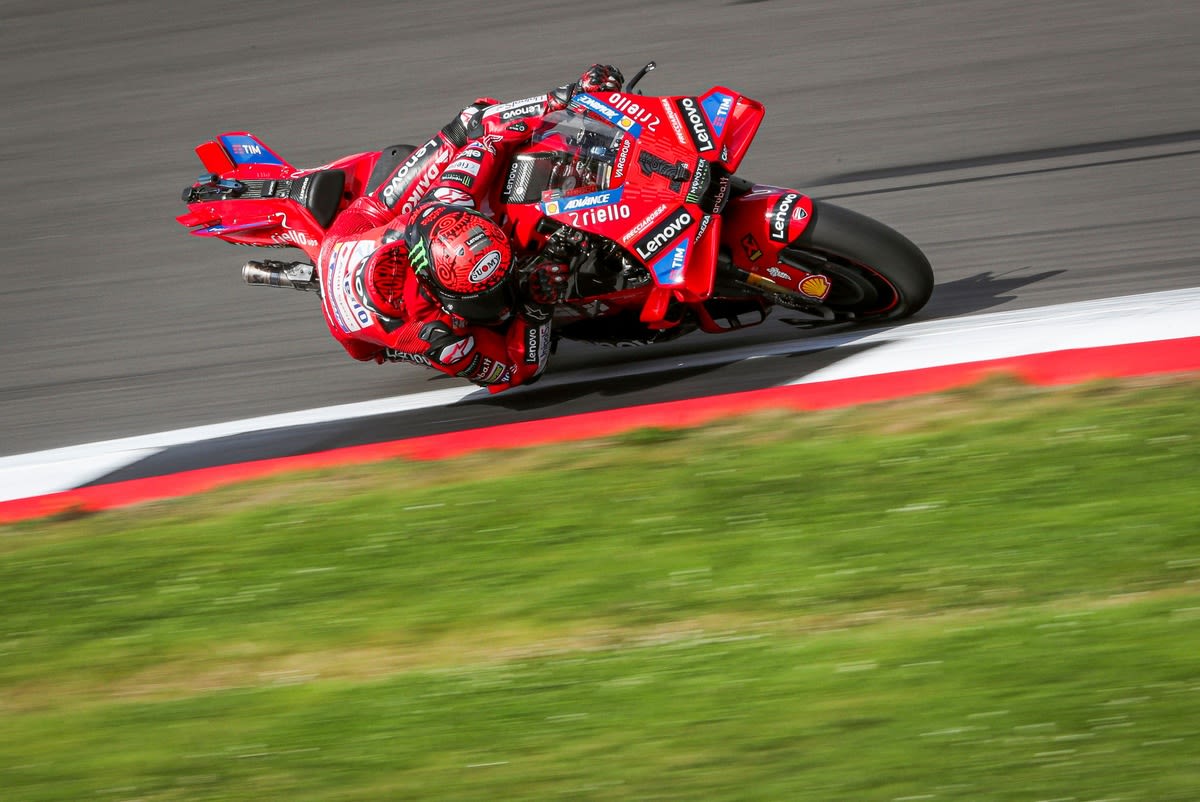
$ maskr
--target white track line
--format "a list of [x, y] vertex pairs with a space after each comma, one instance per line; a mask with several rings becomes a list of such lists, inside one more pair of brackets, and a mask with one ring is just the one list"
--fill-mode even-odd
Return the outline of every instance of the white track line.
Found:
[[[807, 383], [1062, 350], [1200, 336], [1200, 288], [1195, 288], [902, 325], [872, 332], [853, 332], [645, 362], [634, 367], [620, 365], [547, 376], [531, 391], [640, 373], [654, 373], [682, 366], [693, 367], [862, 344], [877, 346], [788, 383]], [[72, 489], [169, 447], [242, 434], [450, 405], [474, 396], [486, 397], [487, 391], [468, 386], [286, 413], [3, 457], [0, 457], [0, 502]]]
[[1066, 350], [1166, 340], [1200, 336], [1200, 287], [1093, 301], [1075, 302], [1054, 306], [911, 324], [870, 334], [855, 340], [856, 344], [880, 344], [876, 347], [857, 353], [790, 383], [809, 383]]
[[451, 404], [477, 394], [487, 395], [487, 391], [473, 385], [363, 402], [276, 414], [228, 422], [8, 456], [0, 458], [0, 501], [42, 495], [72, 489], [169, 447], [253, 432], [359, 418]]

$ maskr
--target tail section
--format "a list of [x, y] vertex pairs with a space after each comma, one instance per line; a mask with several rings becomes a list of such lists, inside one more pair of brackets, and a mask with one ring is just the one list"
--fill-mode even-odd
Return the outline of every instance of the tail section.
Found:
[[227, 133], [220, 136], [218, 140], [235, 164], [240, 167], [245, 165], [285, 167], [290, 171], [295, 169], [251, 133]]
[[220, 238], [233, 243], [265, 247], [297, 247], [314, 259], [326, 229], [341, 206], [346, 180], [346, 172], [338, 169], [299, 171], [254, 135], [246, 132], [228, 132], [198, 146], [196, 152], [207, 172], [184, 190], [182, 198], [189, 208], [187, 213], [176, 218], [178, 222], [192, 229], [193, 235]]
[[295, 168], [252, 134], [245, 132], [228, 132], [198, 146], [196, 152], [207, 171], [222, 176], [235, 171], [240, 177], [251, 178], [284, 177], [295, 172]]

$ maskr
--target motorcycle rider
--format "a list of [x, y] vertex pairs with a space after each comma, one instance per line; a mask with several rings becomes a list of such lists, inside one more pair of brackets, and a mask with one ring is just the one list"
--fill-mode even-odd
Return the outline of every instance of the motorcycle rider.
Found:
[[[595, 64], [576, 81], [542, 95], [508, 103], [482, 97], [466, 109], [420, 148], [384, 150], [364, 193], [337, 216], [329, 228], [319, 258], [323, 310], [330, 331], [352, 357], [361, 361], [403, 361], [425, 365], [488, 387], [493, 392], [536, 380], [545, 369], [550, 349], [551, 309], [566, 287], [566, 266], [545, 258], [516, 286], [512, 249], [502, 228], [488, 216], [487, 196], [514, 148], [530, 139], [543, 115], [565, 108], [576, 92], [619, 91], [625, 79], [616, 67]], [[360, 240], [360, 236], [383, 225], [390, 225], [378, 249], [374, 239]]]

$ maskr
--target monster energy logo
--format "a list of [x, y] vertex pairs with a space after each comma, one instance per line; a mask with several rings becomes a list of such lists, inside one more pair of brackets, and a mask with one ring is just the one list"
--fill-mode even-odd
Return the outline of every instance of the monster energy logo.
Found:
[[685, 200], [689, 203], [698, 203], [709, 184], [710, 169], [706, 161], [702, 160], [697, 165], [696, 173]]
[[421, 273], [429, 268], [429, 263], [427, 251], [424, 238], [420, 238], [410, 249], [409, 253], [409, 257], [414, 273]]

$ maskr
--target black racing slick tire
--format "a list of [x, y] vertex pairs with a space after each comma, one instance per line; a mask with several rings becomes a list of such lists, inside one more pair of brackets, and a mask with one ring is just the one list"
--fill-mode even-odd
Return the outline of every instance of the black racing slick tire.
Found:
[[911, 316], [921, 309], [930, 298], [934, 285], [933, 271], [927, 258], [917, 246], [897, 231], [872, 218], [814, 198], [812, 218], [803, 233], [782, 252], [783, 259], [807, 270], [825, 275], [832, 281], [829, 295], [821, 302], [840, 320], [866, 321], [897, 320]]

